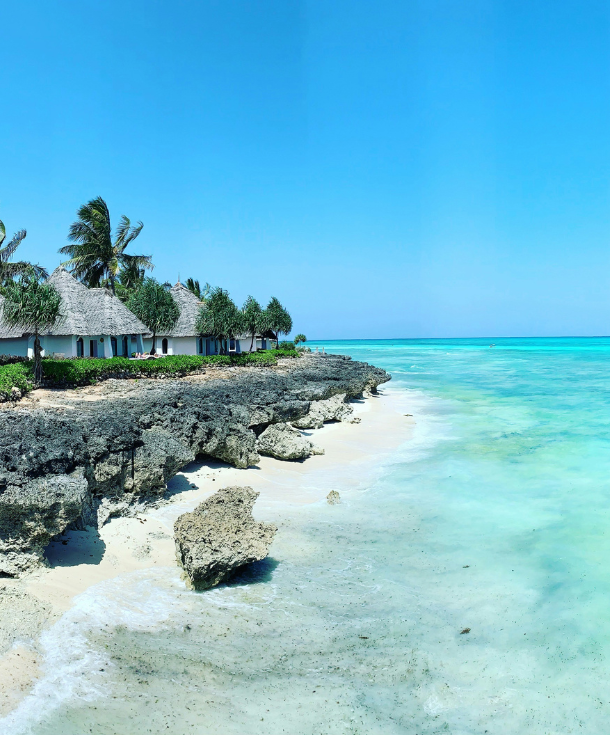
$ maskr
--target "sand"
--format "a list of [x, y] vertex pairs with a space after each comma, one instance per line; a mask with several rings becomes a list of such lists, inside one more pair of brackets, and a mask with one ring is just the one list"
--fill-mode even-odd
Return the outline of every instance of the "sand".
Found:
[[167, 496], [155, 507], [149, 507], [135, 517], [114, 518], [99, 530], [71, 531], [49, 546], [47, 554], [50, 567], [37, 569], [19, 580], [3, 580], [0, 586], [0, 654], [4, 654], [0, 659], [0, 717], [12, 710], [29, 690], [38, 675], [37, 638], [44, 627], [51, 625], [70, 608], [75, 597], [90, 586], [133, 570], [176, 564], [172, 525], [180, 514], [191, 510], [217, 489], [232, 485], [249, 485], [261, 493], [254, 510], [255, 517], [273, 521], [285, 507], [326, 502], [326, 495], [340, 482], [342, 497], [348, 500], [350, 488], [355, 490], [369, 482], [383, 464], [383, 458], [409, 439], [416, 419], [407, 415], [404, 394], [398, 394], [387, 388], [369, 399], [353, 401], [354, 415], [362, 419], [360, 424], [330, 423], [320, 429], [303, 432], [326, 452], [301, 462], [284, 462], [263, 456], [258, 467], [240, 470], [218, 463], [190, 464], [169, 483]]

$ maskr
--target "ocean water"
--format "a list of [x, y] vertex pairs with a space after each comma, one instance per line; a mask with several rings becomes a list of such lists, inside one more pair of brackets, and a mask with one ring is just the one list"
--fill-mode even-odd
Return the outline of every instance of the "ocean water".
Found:
[[341, 506], [321, 503], [284, 512], [270, 558], [231, 584], [202, 594], [187, 591], [174, 568], [132, 573], [90, 588], [43, 639], [44, 676], [18, 709], [0, 723], [0, 732], [10, 735], [173, 733], [328, 735], [341, 734], [561, 735], [568, 733], [607, 734], [610, 720], [610, 339], [399, 340], [317, 343], [327, 351], [347, 354], [390, 370], [394, 380], [382, 389], [395, 394], [416, 420], [414, 440], [397, 450], [359, 489], [344, 493]]

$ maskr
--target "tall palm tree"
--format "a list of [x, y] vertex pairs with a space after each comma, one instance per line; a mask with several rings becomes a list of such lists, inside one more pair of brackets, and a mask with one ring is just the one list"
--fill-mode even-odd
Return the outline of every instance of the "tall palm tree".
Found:
[[34, 269], [30, 268], [20, 275], [19, 279], [11, 281], [5, 289], [5, 297], [2, 308], [2, 319], [10, 327], [19, 327], [34, 336], [35, 386], [41, 385], [42, 377], [42, 371], [41, 348], [39, 336], [41, 332], [52, 327], [61, 319], [60, 315], [61, 297], [58, 291], [51, 285], [43, 282]]
[[132, 227], [129, 218], [122, 216], [113, 240], [109, 211], [106, 203], [101, 197], [97, 197], [78, 209], [78, 220], [71, 225], [68, 238], [72, 243], [61, 248], [59, 252], [71, 258], [62, 264], [67, 266], [74, 276], [86, 283], [90, 287], [100, 286], [104, 280], [109, 281], [113, 294], [115, 294], [115, 283], [120, 270], [150, 269], [154, 267], [150, 256], [140, 255], [129, 255], [124, 252], [129, 244], [138, 237], [143, 227], [143, 222]]
[[19, 230], [5, 246], [6, 230], [3, 222], [0, 220], [0, 285], [4, 284], [19, 276], [24, 274], [32, 269], [37, 276], [42, 279], [46, 279], [48, 275], [47, 271], [43, 268], [37, 265], [33, 265], [24, 261], [9, 262], [17, 249], [26, 236], [26, 230]]

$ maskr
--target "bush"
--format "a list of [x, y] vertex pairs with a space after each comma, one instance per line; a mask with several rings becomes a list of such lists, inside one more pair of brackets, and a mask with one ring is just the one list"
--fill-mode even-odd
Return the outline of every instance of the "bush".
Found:
[[19, 363], [23, 363], [28, 362], [29, 358], [17, 356], [0, 354], [0, 366]]
[[106, 358], [43, 359], [43, 375], [45, 382], [55, 385], [66, 386], [88, 385], [109, 378], [127, 379], [131, 378], [163, 376], [178, 377], [197, 372], [207, 366], [214, 365], [236, 366], [245, 365], [268, 366], [276, 364], [277, 357], [297, 357], [298, 353], [293, 350], [271, 350], [262, 352], [233, 355], [192, 356], [182, 355], [172, 355], [149, 360], [132, 360], [124, 357]]
[[14, 397], [11, 392], [12, 388], [18, 388], [22, 394], [29, 392], [32, 388], [34, 383], [33, 362], [28, 361], [26, 362], [22, 361], [17, 363], [4, 365], [0, 366], [0, 401], [10, 400]]
[[295, 348], [295, 342], [283, 341], [279, 343], [279, 349], [284, 350], [294, 350]]

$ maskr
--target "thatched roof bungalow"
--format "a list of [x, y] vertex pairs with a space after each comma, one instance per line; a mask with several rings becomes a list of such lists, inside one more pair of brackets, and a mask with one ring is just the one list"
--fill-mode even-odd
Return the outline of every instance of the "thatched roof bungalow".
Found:
[[[47, 280], [59, 291], [62, 298], [60, 318], [54, 327], [41, 335], [41, 344], [46, 356], [78, 357], [85, 356], [97, 357], [128, 356], [135, 352], [144, 352], [143, 337], [150, 334], [146, 326], [107, 288], [89, 288], [75, 279], [64, 267], [58, 267]], [[33, 356], [33, 337], [21, 329], [7, 327], [2, 320], [2, 300], [0, 296], [0, 354]]]
[[[208, 335], [201, 335], [196, 328], [197, 319], [201, 308], [205, 308], [205, 304], [183, 284], [178, 282], [169, 291], [180, 309], [180, 315], [174, 328], [168, 332], [160, 333], [157, 337], [156, 349], [159, 354], [210, 355], [217, 354], [221, 351], [219, 341]], [[242, 335], [222, 346], [226, 352], [237, 353], [250, 351], [251, 344], [254, 352], [258, 348], [267, 348], [268, 340], [258, 335], [252, 346], [252, 338], [246, 335]], [[143, 340], [147, 351], [152, 350], [152, 338]]]

